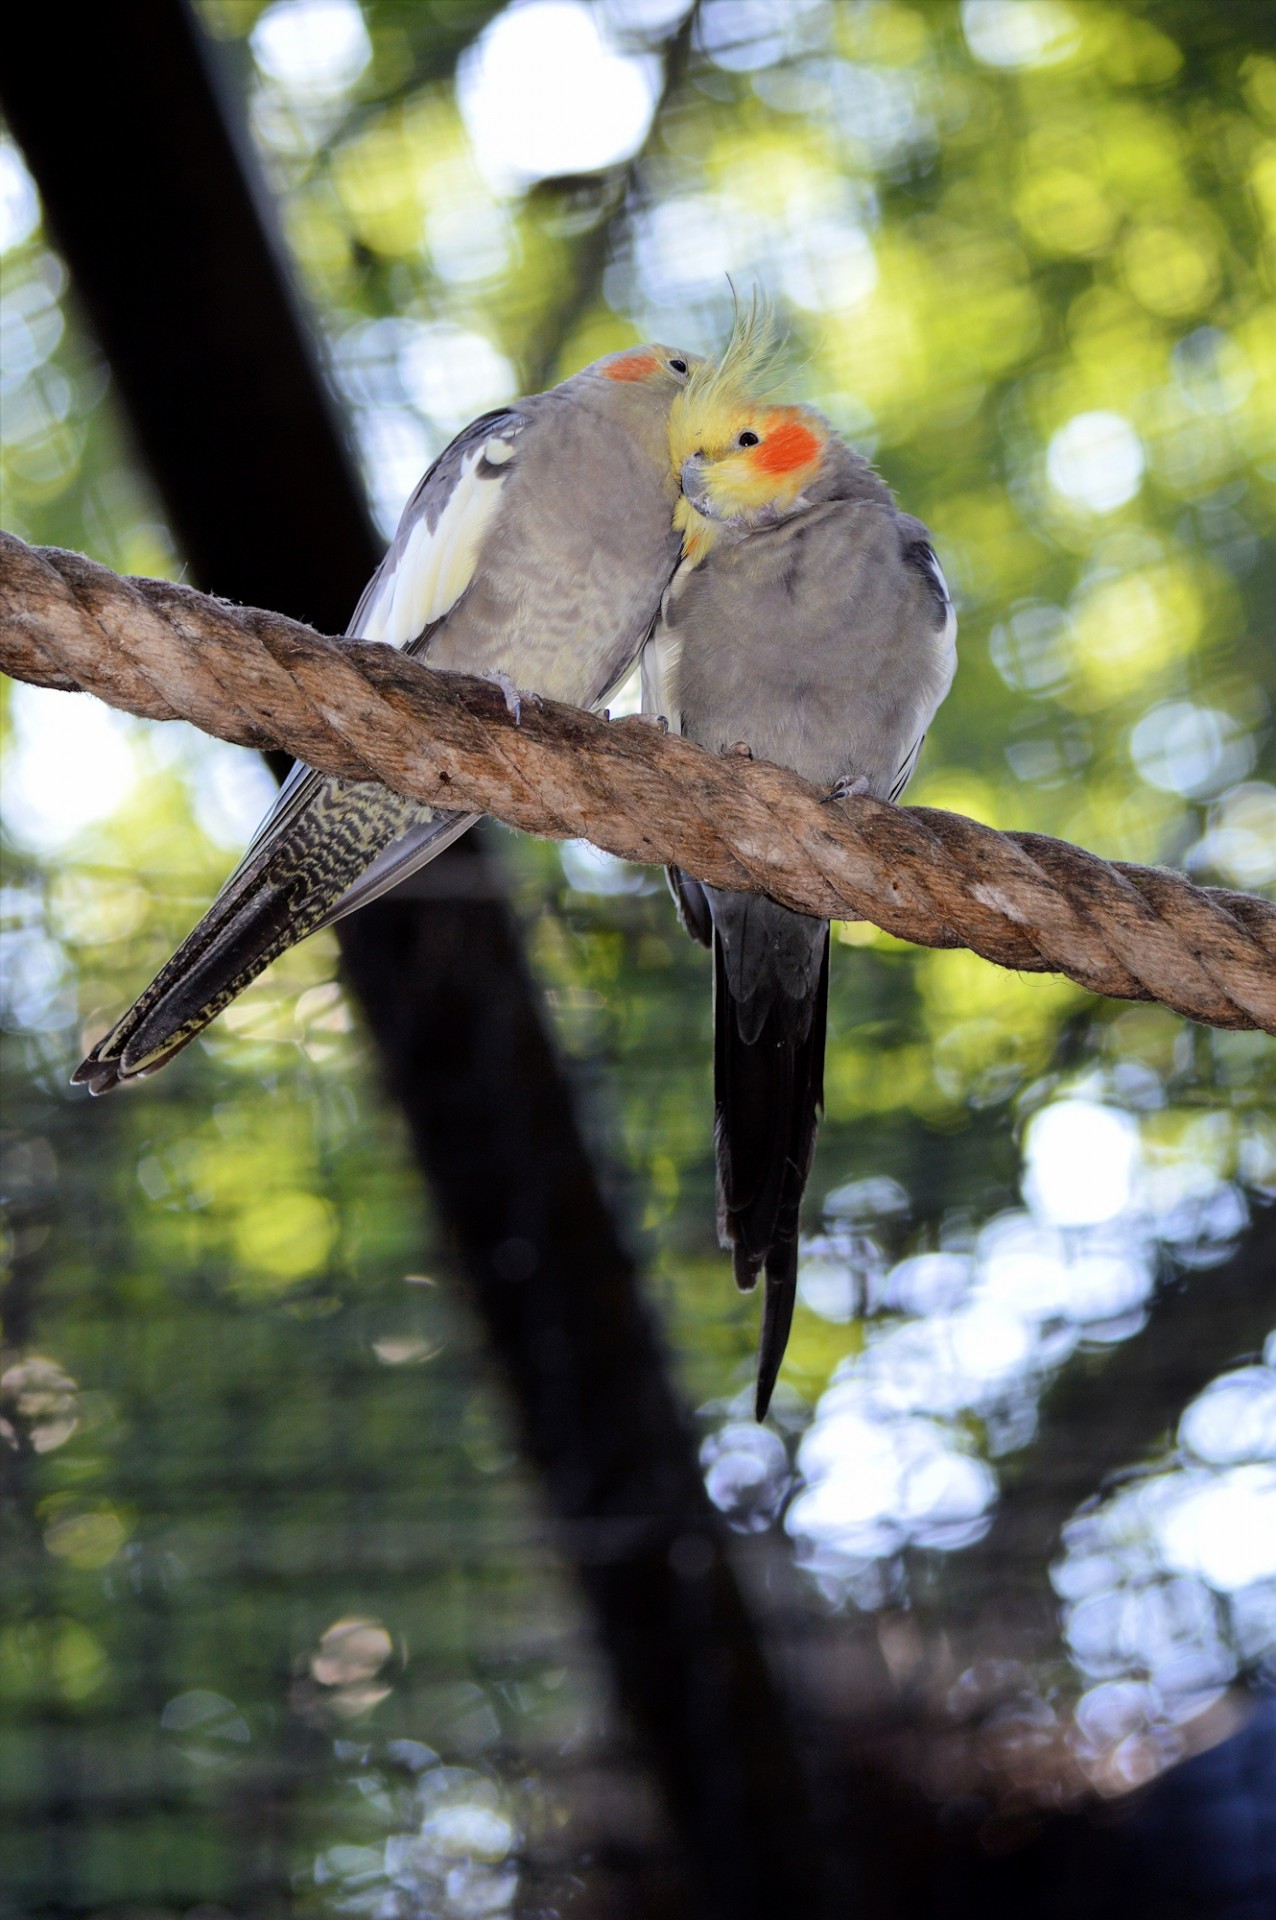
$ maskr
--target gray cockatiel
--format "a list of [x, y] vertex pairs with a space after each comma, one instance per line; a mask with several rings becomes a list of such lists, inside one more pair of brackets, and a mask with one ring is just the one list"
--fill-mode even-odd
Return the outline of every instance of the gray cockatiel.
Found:
[[[755, 312], [740, 321], [720, 367], [697, 369], [670, 416], [671, 449], [683, 486], [684, 555], [643, 658], [644, 708], [714, 751], [738, 747], [793, 769], [837, 798], [858, 792], [896, 801], [911, 775], [925, 734], [955, 671], [955, 616], [925, 526], [897, 510], [888, 487], [815, 411], [760, 403], [750, 397], [770, 348]], [[813, 1155], [823, 1083], [830, 926], [760, 896], [708, 887], [675, 870], [670, 876], [684, 923], [714, 954], [714, 1080], [720, 1240], [731, 1249], [738, 1285], [749, 1290], [766, 1274], [756, 1396], [757, 1418], [766, 1413], [791, 1326], [796, 1288], [800, 1202]]]
[[[670, 460], [667, 414], [696, 361], [676, 350], [652, 345], [608, 355], [553, 389], [481, 417], [463, 431], [431, 467], [407, 504], [393, 543], [351, 618], [349, 635], [389, 643], [435, 667], [497, 677], [513, 705], [515, 686], [579, 706], [600, 706], [629, 670], [649, 633], [680, 552], [673, 522], [679, 484]], [[374, 784], [337, 779], [298, 765], [292, 772], [240, 864], [200, 923], [112, 1031], [94, 1047], [73, 1077], [97, 1093], [164, 1065], [282, 951], [381, 894], [432, 858], [473, 824], [476, 815], [440, 812]]]

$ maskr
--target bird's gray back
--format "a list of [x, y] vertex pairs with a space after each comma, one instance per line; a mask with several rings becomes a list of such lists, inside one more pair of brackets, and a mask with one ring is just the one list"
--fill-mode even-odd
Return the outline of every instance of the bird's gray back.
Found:
[[584, 706], [599, 701], [633, 660], [658, 611], [661, 593], [677, 561], [678, 537], [672, 526], [675, 491], [669, 467], [664, 415], [653, 406], [641, 413], [628, 394], [611, 406], [610, 396], [572, 390], [575, 382], [525, 402], [517, 409], [528, 425], [514, 438], [501, 496], [483, 541], [474, 580], [453, 610], [429, 637], [424, 653], [431, 667], [481, 673], [506, 672], [520, 687]]

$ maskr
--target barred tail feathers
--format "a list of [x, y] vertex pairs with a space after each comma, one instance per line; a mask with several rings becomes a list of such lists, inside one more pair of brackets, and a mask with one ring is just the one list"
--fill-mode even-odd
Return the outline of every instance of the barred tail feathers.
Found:
[[206, 914], [116, 1026], [93, 1048], [71, 1078], [96, 1094], [159, 1069], [202, 1031], [269, 963], [300, 940], [376, 896], [431, 859], [470, 825], [475, 816], [437, 813], [372, 783], [345, 782], [313, 774], [284, 793], [278, 818], [269, 822]]

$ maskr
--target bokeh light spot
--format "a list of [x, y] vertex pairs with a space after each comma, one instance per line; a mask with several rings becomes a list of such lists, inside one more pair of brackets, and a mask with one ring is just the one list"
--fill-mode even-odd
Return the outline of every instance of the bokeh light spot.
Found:
[[423, 413], [456, 431], [469, 420], [511, 398], [516, 388], [512, 365], [483, 333], [444, 324], [429, 324], [413, 329], [398, 352], [398, 369], [405, 394]]
[[1276, 1371], [1270, 1365], [1250, 1367], [1221, 1377], [1195, 1400], [1184, 1415], [1179, 1430], [1180, 1443], [1200, 1459], [1212, 1465], [1234, 1465], [1249, 1460], [1276, 1459]]
[[337, 1231], [331, 1207], [320, 1196], [298, 1189], [265, 1193], [260, 1200], [246, 1208], [235, 1222], [234, 1241], [238, 1261], [246, 1271], [242, 1283], [250, 1289], [257, 1282], [293, 1282], [323, 1267]]
[[11, 698], [17, 745], [6, 768], [3, 805], [6, 825], [25, 844], [49, 852], [62, 847], [84, 828], [110, 815], [132, 792], [137, 773], [132, 741], [139, 724], [86, 694], [73, 695], [19, 683], [12, 690]]
[[1247, 782], [1224, 794], [1211, 810], [1207, 832], [1188, 855], [1187, 864], [1191, 870], [1213, 867], [1235, 885], [1249, 889], [1276, 880], [1276, 789], [1266, 782]]
[[108, 1509], [76, 1513], [57, 1518], [45, 1533], [44, 1544], [50, 1553], [75, 1568], [92, 1571], [107, 1565], [118, 1553], [126, 1538], [126, 1530], [118, 1515]]
[[623, 55], [607, 44], [594, 14], [577, 0], [528, 0], [499, 14], [458, 66], [456, 95], [480, 165], [496, 186], [508, 190], [546, 176], [594, 171], [628, 158], [645, 138], [655, 101], [656, 65], [648, 55]]
[[1027, 1130], [1025, 1149], [1025, 1193], [1035, 1212], [1060, 1227], [1093, 1225], [1118, 1217], [1129, 1203], [1139, 1158], [1138, 1130], [1130, 1115], [1084, 1099], [1056, 1101], [1034, 1116]]
[[1254, 765], [1255, 747], [1252, 739], [1228, 713], [1179, 700], [1152, 708], [1134, 727], [1131, 737], [1131, 753], [1142, 779], [1161, 790], [1192, 796], [1207, 795], [1242, 778]]
[[0, 139], [0, 255], [22, 244], [34, 233], [40, 221], [40, 205], [35, 185], [16, 146], [9, 139]]
[[1070, 57], [1079, 47], [1081, 36], [1072, 10], [1054, 0], [964, 0], [961, 9], [962, 26], [970, 51], [978, 61], [993, 67], [1014, 68], [1050, 65]]
[[260, 69], [292, 94], [302, 98], [321, 98], [346, 91], [371, 60], [372, 47], [360, 8], [353, 0], [281, 0], [264, 11], [250, 34], [253, 54]]
[[1141, 484], [1144, 468], [1143, 450], [1136, 432], [1122, 416], [1103, 409], [1074, 416], [1050, 439], [1046, 457], [1048, 478], [1055, 491], [1072, 503], [1100, 513], [1108, 513], [1132, 498]]
[[1192, 1488], [1162, 1518], [1159, 1533], [1166, 1564], [1184, 1572], [1199, 1574], [1212, 1587], [1223, 1592], [1235, 1591], [1259, 1581], [1276, 1578], [1276, 1466], [1254, 1464]]

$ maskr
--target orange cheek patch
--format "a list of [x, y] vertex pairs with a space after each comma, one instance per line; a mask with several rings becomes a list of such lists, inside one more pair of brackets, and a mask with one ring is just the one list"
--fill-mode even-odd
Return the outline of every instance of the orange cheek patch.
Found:
[[766, 434], [760, 446], [752, 454], [752, 465], [769, 474], [786, 474], [814, 463], [820, 451], [820, 439], [809, 429], [793, 422]]
[[649, 354], [635, 353], [620, 358], [607, 365], [604, 370], [608, 378], [618, 381], [629, 382], [644, 380], [659, 369], [657, 360]]

